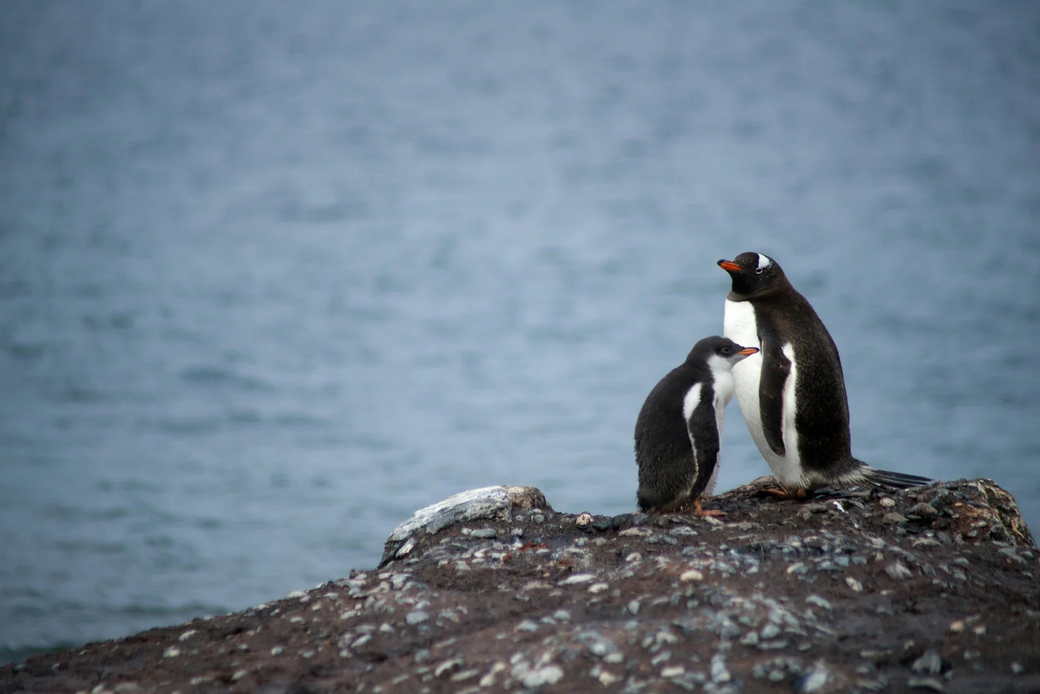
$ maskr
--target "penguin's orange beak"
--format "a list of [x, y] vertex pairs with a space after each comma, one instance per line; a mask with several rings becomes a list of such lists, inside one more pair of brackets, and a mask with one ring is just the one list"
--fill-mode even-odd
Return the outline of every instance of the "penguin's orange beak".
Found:
[[746, 355], [744, 356], [749, 356], [759, 352], [759, 348], [752, 348], [748, 347], [739, 351], [739, 354]]
[[734, 262], [729, 260], [719, 260], [717, 263], [720, 267], [728, 272], [736, 272], [741, 270], [740, 266]]

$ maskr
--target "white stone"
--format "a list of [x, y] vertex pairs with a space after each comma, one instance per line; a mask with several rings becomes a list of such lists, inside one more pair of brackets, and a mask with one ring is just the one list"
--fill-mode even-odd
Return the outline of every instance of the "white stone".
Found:
[[652, 531], [646, 528], [634, 527], [630, 527], [619, 532], [618, 535], [628, 537], [632, 536], [637, 537], [643, 537], [651, 535]]
[[563, 671], [559, 666], [553, 665], [529, 671], [523, 678], [522, 681], [525, 687], [533, 688], [557, 683], [563, 676]]
[[832, 609], [831, 603], [822, 597], [815, 594], [813, 594], [806, 597], [805, 602], [815, 605], [823, 609], [829, 610]]
[[710, 667], [711, 677], [712, 681], [718, 683], [724, 683], [731, 681], [731, 676], [725, 664], [725, 661], [721, 653], [717, 653], [712, 658]]
[[479, 519], [498, 519], [505, 520], [510, 509], [515, 505], [527, 508], [538, 507], [544, 504], [544, 498], [537, 489], [530, 487], [500, 486], [490, 486], [461, 492], [435, 503], [415, 511], [411, 517], [392, 531], [388, 538], [387, 542], [403, 542], [419, 530], [426, 530], [431, 535], [452, 524]]

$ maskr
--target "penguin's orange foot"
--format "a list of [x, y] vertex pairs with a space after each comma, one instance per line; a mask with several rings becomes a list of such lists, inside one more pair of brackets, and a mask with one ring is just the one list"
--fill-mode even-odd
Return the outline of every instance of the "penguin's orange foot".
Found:
[[704, 516], [719, 517], [727, 515], [724, 511], [713, 509], [703, 509], [699, 499], [694, 501], [693, 514], [698, 517], [706, 517]]

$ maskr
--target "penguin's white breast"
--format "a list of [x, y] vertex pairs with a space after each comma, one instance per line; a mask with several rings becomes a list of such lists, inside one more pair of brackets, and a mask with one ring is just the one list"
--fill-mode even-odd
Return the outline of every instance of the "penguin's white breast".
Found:
[[[735, 364], [732, 369], [733, 388], [742, 414], [756, 443], [761, 451], [766, 443], [762, 429], [759, 400], [759, 386], [762, 363], [762, 354], [758, 352]], [[724, 316], [724, 335], [743, 347], [760, 347], [754, 308], [749, 301], [734, 301], [727, 299], [725, 303]]]
[[[760, 348], [755, 310], [751, 302], [726, 299], [724, 309], [724, 336], [732, 340], [743, 347], [751, 347]], [[740, 363], [747, 363], [750, 358]]]

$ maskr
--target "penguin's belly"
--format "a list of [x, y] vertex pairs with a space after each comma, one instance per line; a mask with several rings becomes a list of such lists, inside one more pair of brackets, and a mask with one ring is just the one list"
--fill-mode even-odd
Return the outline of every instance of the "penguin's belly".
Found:
[[[768, 443], [761, 414], [760, 388], [764, 354], [760, 351], [733, 366], [734, 393], [747, 427], [761, 454], [780, 483], [789, 487], [799, 487], [804, 485], [799, 453], [797, 432], [795, 428], [795, 388], [797, 372], [793, 348], [789, 343], [784, 345], [782, 351], [791, 362], [791, 370], [784, 384], [782, 398], [781, 434], [785, 452], [779, 455]], [[754, 308], [750, 302], [737, 302], [727, 299], [725, 303], [724, 320], [724, 335], [741, 346], [762, 348], [759, 340]]]

